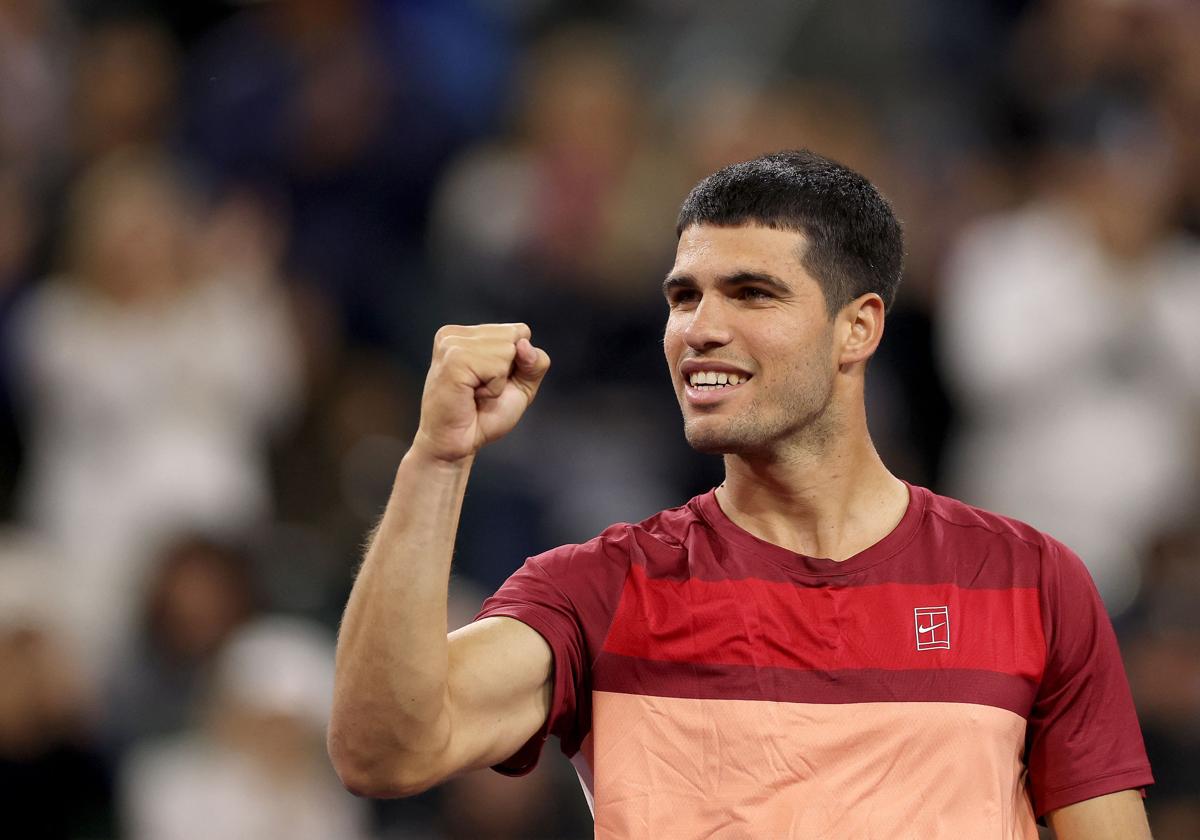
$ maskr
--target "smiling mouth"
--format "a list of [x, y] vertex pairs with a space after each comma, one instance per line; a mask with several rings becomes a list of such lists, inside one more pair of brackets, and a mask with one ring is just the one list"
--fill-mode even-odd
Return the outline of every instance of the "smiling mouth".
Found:
[[748, 381], [751, 377], [749, 375], [711, 371], [697, 371], [690, 374], [687, 379], [690, 386], [696, 390], [709, 391], [733, 387]]

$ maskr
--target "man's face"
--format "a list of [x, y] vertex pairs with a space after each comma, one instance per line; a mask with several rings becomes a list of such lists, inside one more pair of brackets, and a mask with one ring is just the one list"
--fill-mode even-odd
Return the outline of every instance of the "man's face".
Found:
[[826, 430], [837, 362], [833, 347], [834, 332], [821, 288], [800, 262], [805, 244], [802, 234], [756, 226], [722, 227], [694, 224], [682, 233], [673, 267], [663, 286], [669, 309], [664, 341], [666, 357], [682, 412], [687, 440], [697, 451], [751, 455], [781, 454], [793, 445], [819, 445]]

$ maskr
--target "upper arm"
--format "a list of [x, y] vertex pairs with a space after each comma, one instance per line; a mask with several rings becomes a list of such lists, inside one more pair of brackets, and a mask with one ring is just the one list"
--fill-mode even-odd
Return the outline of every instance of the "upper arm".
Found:
[[556, 735], [566, 756], [575, 754], [590, 729], [591, 669], [594, 657], [619, 600], [628, 567], [629, 554], [624, 527], [581, 545], [566, 545], [527, 560], [482, 607], [476, 622], [450, 634], [449, 668], [445, 719], [448, 735], [446, 752], [455, 772], [489, 766], [516, 776], [528, 771], [537, 763], [546, 736]]
[[1056, 840], [1150, 840], [1151, 836], [1141, 795], [1137, 790], [1125, 790], [1076, 803], [1050, 812], [1046, 818], [1054, 832]]
[[550, 646], [539, 633], [520, 621], [505, 617], [487, 617], [450, 633], [447, 685], [447, 712], [449, 719], [449, 740], [438, 781], [463, 771], [496, 765], [513, 755], [543, 727], [550, 711], [553, 670], [553, 656]]

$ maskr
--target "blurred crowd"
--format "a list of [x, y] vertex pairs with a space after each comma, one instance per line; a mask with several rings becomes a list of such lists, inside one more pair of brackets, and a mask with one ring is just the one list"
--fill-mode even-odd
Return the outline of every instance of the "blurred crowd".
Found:
[[590, 836], [590, 815], [567, 763], [550, 756], [523, 781], [480, 771], [414, 800], [370, 804], [342, 791], [323, 753], [335, 628], [362, 549], [414, 427], [433, 332], [440, 323], [524, 320], [555, 363], [535, 411], [477, 462], [458, 540], [451, 624], [461, 624], [525, 556], [673, 506], [720, 481], [721, 462], [688, 451], [658, 345], [665, 310], [657, 287], [673, 259], [675, 210], [692, 183], [724, 163], [803, 145], [860, 169], [891, 197], [907, 229], [907, 275], [867, 385], [872, 432], [886, 462], [905, 479], [1030, 522], [1070, 544], [1088, 563], [1117, 626], [1158, 783], [1147, 801], [1156, 838], [1200, 837], [1200, 5], [1184, 0], [771, 0], [747, 5], [696, 0], [280, 0], [177, 3], [128, 0], [0, 0], [0, 833], [7, 837], [154, 840], [202, 838], [570, 838]]

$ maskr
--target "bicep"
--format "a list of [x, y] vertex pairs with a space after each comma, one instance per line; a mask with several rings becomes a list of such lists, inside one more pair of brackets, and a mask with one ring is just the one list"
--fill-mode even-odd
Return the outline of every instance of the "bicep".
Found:
[[1093, 798], [1052, 811], [1047, 816], [1047, 821], [1054, 831], [1056, 840], [1150, 840], [1150, 832], [1141, 795], [1137, 790], [1126, 790]]
[[447, 682], [447, 698], [450, 721], [449, 763], [458, 771], [481, 768], [499, 764], [513, 755], [542, 728], [550, 711], [553, 669], [553, 654], [549, 645], [539, 633], [520, 621], [504, 617], [487, 617], [453, 632], [449, 635], [449, 668]]

